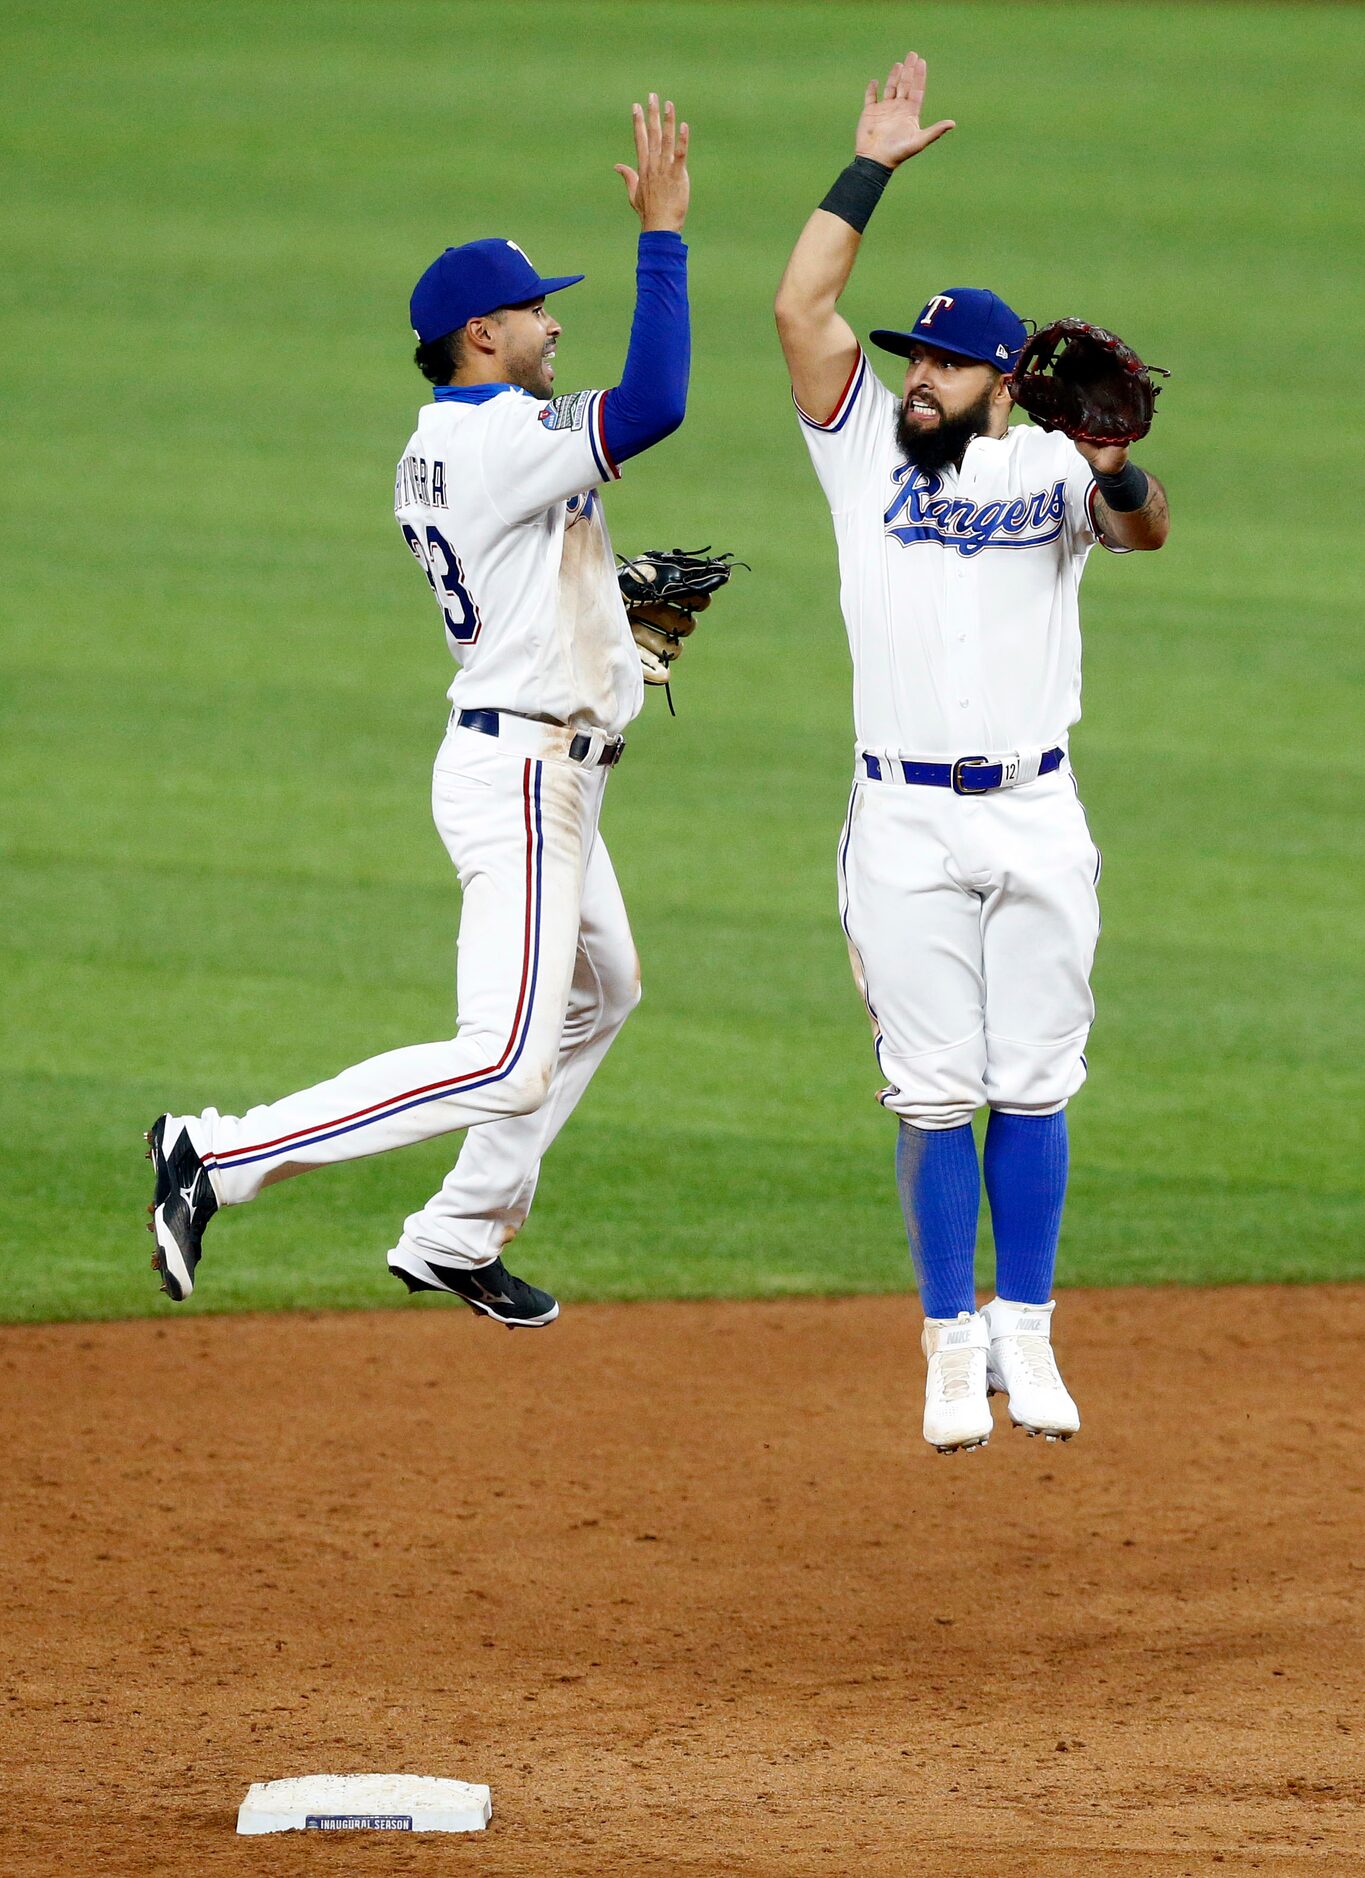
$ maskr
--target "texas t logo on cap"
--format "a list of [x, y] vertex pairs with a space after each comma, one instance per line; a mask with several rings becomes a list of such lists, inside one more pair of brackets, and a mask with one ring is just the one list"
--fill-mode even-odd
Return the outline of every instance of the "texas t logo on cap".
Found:
[[987, 364], [1004, 373], [1012, 370], [1028, 336], [1022, 319], [995, 293], [987, 289], [956, 287], [930, 297], [910, 330], [878, 329], [869, 334], [873, 343], [904, 358], [922, 346], [956, 358]]
[[526, 304], [581, 281], [583, 276], [542, 277], [518, 243], [508, 238], [489, 237], [446, 249], [426, 270], [412, 292], [409, 319], [420, 342], [426, 344], [462, 327], [472, 318], [493, 313], [502, 307]]

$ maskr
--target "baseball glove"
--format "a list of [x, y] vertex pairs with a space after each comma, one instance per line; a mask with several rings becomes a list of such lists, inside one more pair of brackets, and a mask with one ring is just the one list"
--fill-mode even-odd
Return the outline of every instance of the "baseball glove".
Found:
[[1024, 348], [1011, 380], [1012, 397], [1044, 431], [1060, 430], [1073, 439], [1106, 446], [1134, 442], [1149, 433], [1160, 388], [1152, 382], [1151, 373], [1169, 376], [1162, 368], [1148, 367], [1127, 344], [1109, 331], [1072, 317], [1051, 323], [1033, 335]]
[[630, 560], [619, 556], [618, 582], [639, 654], [646, 683], [668, 685], [672, 665], [682, 652], [685, 639], [694, 631], [696, 615], [710, 604], [713, 593], [727, 583], [735, 566], [747, 566], [728, 553], [713, 555], [708, 547], [693, 549], [650, 550]]

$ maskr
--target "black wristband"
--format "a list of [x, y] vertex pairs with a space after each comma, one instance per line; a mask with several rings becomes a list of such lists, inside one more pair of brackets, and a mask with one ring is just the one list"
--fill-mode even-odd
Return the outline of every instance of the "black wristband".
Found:
[[857, 156], [840, 174], [819, 206], [842, 219], [860, 234], [864, 230], [893, 172], [890, 168], [870, 158]]
[[1147, 474], [1130, 459], [1120, 471], [1111, 474], [1094, 471], [1094, 480], [1108, 508], [1115, 513], [1129, 513], [1141, 509], [1147, 500], [1150, 484]]

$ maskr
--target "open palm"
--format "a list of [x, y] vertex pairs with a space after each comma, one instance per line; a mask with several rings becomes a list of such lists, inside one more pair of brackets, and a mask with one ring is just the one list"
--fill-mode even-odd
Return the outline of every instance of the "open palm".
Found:
[[920, 123], [927, 71], [926, 62], [913, 51], [891, 68], [879, 99], [877, 81], [869, 81], [856, 136], [856, 154], [895, 168], [953, 129], [954, 120], [942, 120], [924, 128]]

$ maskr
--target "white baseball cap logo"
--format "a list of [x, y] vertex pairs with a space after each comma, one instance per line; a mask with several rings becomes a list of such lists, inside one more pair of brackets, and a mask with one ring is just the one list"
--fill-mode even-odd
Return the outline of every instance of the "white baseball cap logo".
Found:
[[952, 308], [954, 301], [953, 296], [935, 295], [927, 304], [921, 316], [919, 324], [926, 327], [931, 326], [936, 315], [940, 309]]

